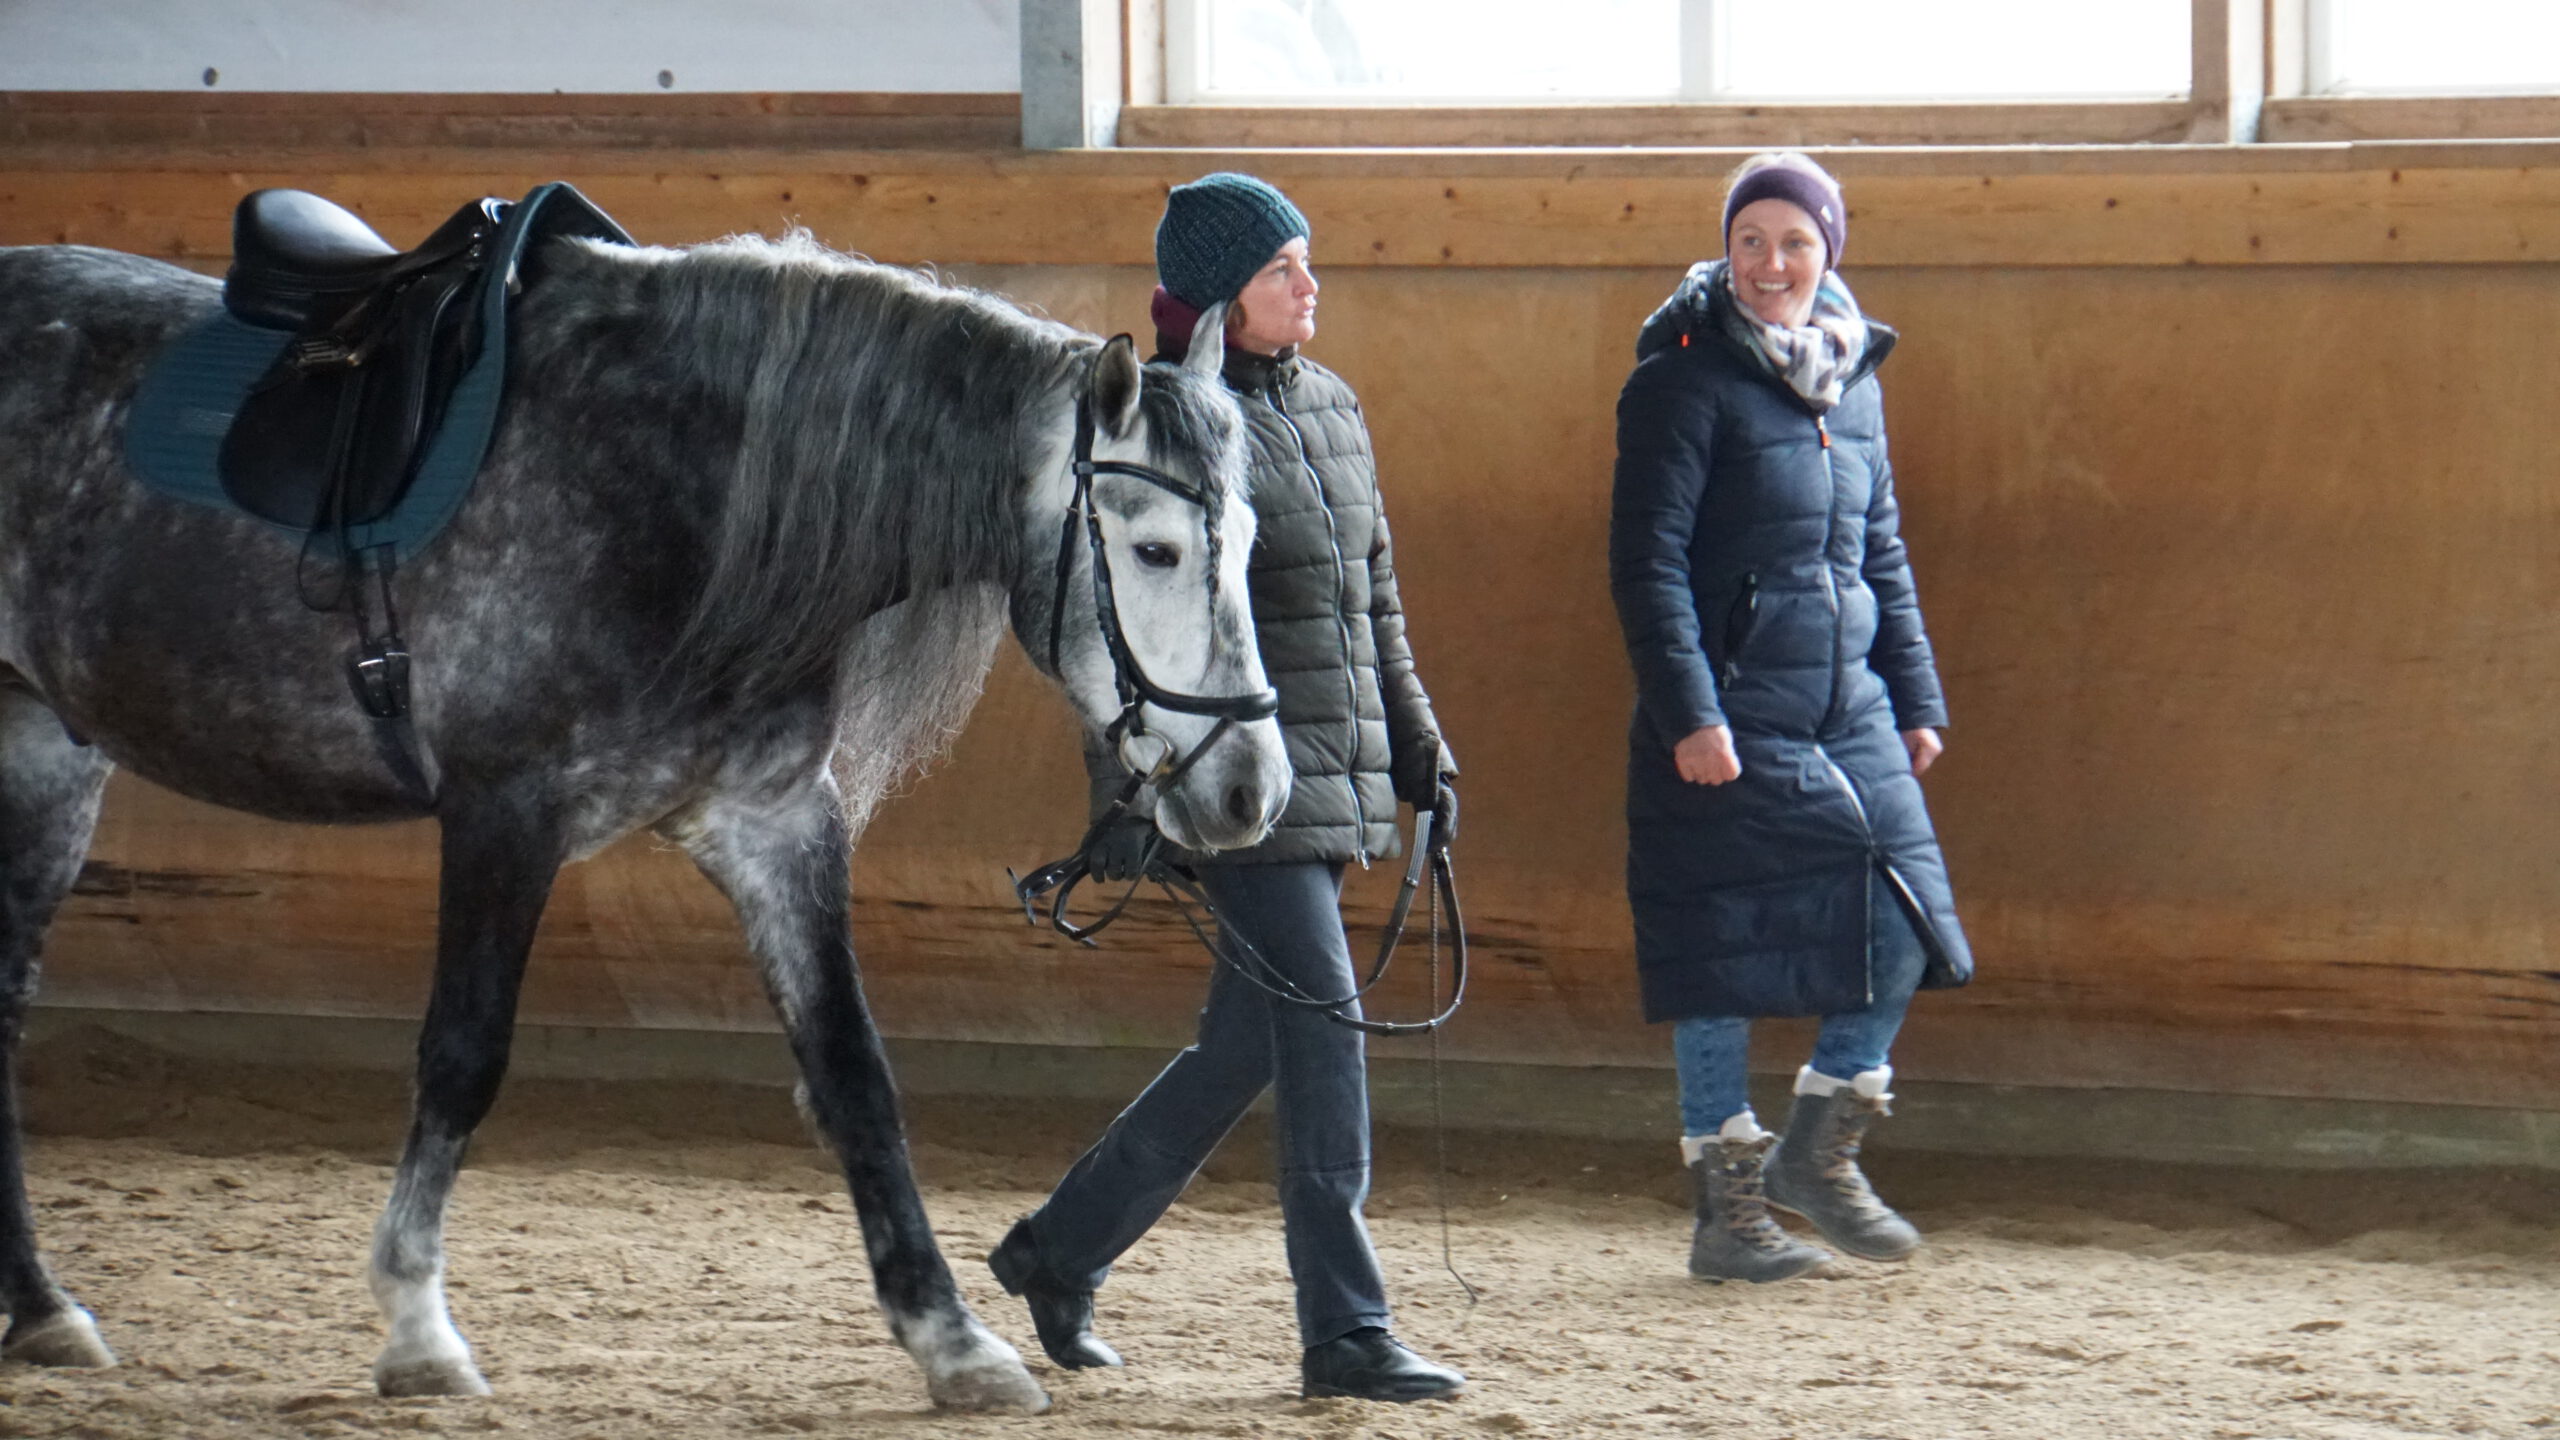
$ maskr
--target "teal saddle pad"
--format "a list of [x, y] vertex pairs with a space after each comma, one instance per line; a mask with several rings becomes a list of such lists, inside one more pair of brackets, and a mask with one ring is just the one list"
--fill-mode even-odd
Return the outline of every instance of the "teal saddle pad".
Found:
[[[188, 330], [153, 364], [140, 383], [122, 436], [128, 466], [146, 487], [182, 501], [230, 511], [292, 536], [307, 530], [254, 516], [233, 502], [222, 482], [218, 460], [226, 435], [254, 386], [276, 364], [295, 332], [251, 325], [222, 309]], [[500, 418], [507, 358], [507, 310], [521, 260], [547, 202], [570, 187], [556, 182], [538, 187], [508, 210], [470, 303], [481, 305], [481, 348], [449, 397], [437, 430], [421, 446], [414, 474], [390, 510], [367, 522], [346, 526], [345, 545], [350, 552], [388, 546], [404, 562], [436, 536], [460, 508], [478, 475]]]

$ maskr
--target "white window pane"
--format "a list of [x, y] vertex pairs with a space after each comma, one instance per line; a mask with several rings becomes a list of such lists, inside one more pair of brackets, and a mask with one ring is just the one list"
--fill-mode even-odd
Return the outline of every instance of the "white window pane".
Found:
[[2321, 89], [2331, 92], [2507, 92], [2560, 90], [2560, 4], [2550, 0], [2314, 0], [2324, 8], [2315, 22], [2315, 38], [2323, 53], [2313, 60]]
[[1773, 99], [2127, 97], [2181, 95], [2189, 89], [2191, 14], [2190, 0], [1827, 0], [1817, 5], [1780, 4], [1775, 0], [1722, 0], [1714, 88], [1720, 96]]
[[1201, 31], [1201, 91], [1223, 99], [1260, 97], [1495, 99], [1672, 97], [1680, 86], [1679, 0], [1324, 0], [1189, 0]]

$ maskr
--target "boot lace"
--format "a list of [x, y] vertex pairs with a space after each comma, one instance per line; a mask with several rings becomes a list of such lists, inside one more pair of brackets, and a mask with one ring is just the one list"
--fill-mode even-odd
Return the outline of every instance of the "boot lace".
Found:
[[1856, 1162], [1865, 1130], [1875, 1117], [1890, 1113], [1887, 1097], [1870, 1097], [1844, 1091], [1830, 1113], [1831, 1133], [1817, 1142], [1823, 1178], [1842, 1204], [1864, 1216], [1880, 1218], [1892, 1214], [1876, 1194]]
[[1776, 1142], [1776, 1136], [1764, 1136], [1760, 1141], [1725, 1141], [1722, 1161], [1715, 1173], [1723, 1191], [1725, 1229], [1736, 1239], [1758, 1251], [1771, 1252], [1787, 1248], [1792, 1242], [1767, 1209], [1764, 1185], [1766, 1155]]

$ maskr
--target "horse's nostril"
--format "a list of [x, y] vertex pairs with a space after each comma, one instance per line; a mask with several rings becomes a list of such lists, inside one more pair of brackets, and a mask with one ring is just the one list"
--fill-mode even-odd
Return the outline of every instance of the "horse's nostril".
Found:
[[1226, 808], [1229, 818], [1240, 826], [1252, 825], [1261, 819], [1261, 805], [1249, 786], [1240, 783], [1231, 787], [1226, 796]]

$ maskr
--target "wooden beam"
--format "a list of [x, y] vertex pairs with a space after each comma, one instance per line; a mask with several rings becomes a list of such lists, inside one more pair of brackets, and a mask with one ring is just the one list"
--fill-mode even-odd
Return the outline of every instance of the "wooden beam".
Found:
[[[0, 244], [78, 242], [187, 261], [226, 256], [230, 207], [247, 189], [280, 184], [335, 195], [400, 244], [416, 240], [470, 194], [520, 194], [542, 180], [570, 177], [645, 239], [670, 245], [802, 223], [830, 242], [893, 261], [1004, 264], [1144, 264], [1165, 190], [1212, 168], [1253, 168], [1289, 190], [1314, 223], [1322, 261], [1331, 267], [1658, 267], [1683, 265], [1713, 246], [1709, 224], [1731, 156], [1690, 153], [1627, 156], [1249, 154], [1118, 150], [1071, 155], [511, 153], [335, 152], [280, 165], [275, 157], [207, 156], [202, 168], [0, 169]], [[2327, 147], [2267, 156], [2259, 146], [2224, 152], [2022, 152], [2005, 157], [1844, 150], [1826, 155], [1847, 181], [1862, 265], [1936, 267], [2560, 262], [2560, 145], [2493, 144], [2461, 147]]]
[[1113, 146], [1123, 100], [1121, 0], [1021, 0], [1022, 145], [1029, 149], [1075, 149]]
[[1757, 148], [1844, 145], [1988, 145], [2111, 144], [2182, 140], [2190, 130], [2190, 107], [2182, 101], [2065, 103], [2011, 102], [1956, 105], [1911, 103], [1837, 104], [1792, 103], [1710, 104], [1597, 103], [1565, 106], [1257, 106], [1132, 104], [1120, 117], [1120, 144], [1164, 148], [1327, 148], [1538, 146], [1693, 146]]
[[387, 94], [223, 92], [0, 92], [0, 151], [83, 149], [104, 157], [126, 150], [228, 148], [255, 151], [382, 148], [539, 149], [928, 148], [941, 149], [1010, 147], [1019, 139], [1019, 98], [1011, 93], [511, 94]]
[[2426, 97], [2310, 96], [2269, 100], [2262, 123], [2263, 139], [2287, 142], [2348, 142], [2399, 138], [2442, 140], [2560, 137], [2560, 95], [2532, 96], [2430, 96]]

